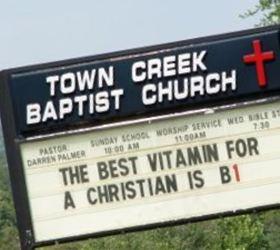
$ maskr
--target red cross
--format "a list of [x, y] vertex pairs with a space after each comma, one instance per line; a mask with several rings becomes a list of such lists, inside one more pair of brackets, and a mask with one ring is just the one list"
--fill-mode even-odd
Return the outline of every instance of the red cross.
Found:
[[243, 61], [247, 64], [250, 64], [255, 63], [256, 65], [258, 81], [259, 86], [261, 87], [265, 87], [267, 83], [265, 71], [264, 62], [273, 60], [274, 58], [275, 60], [275, 56], [273, 51], [262, 52], [261, 45], [261, 41], [259, 40], [254, 40], [253, 42], [254, 54], [246, 55], [243, 57]]

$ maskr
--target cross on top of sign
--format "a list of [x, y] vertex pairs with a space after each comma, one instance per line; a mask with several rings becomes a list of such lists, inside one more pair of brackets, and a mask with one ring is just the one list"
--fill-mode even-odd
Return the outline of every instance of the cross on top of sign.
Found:
[[243, 58], [244, 63], [249, 64], [255, 63], [256, 65], [257, 75], [258, 79], [258, 83], [260, 87], [264, 87], [267, 85], [267, 81], [266, 76], [264, 64], [267, 61], [271, 61], [275, 59], [275, 55], [273, 51], [262, 52], [261, 43], [261, 41], [259, 40], [255, 40], [251, 43], [253, 43], [254, 52], [253, 54], [245, 55]]

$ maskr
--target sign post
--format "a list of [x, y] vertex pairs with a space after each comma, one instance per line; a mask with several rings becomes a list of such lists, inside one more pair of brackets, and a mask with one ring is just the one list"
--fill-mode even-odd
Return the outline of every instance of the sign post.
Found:
[[275, 207], [279, 207], [280, 173], [278, 166], [280, 161], [280, 125], [279, 26], [264, 28], [122, 52], [55, 63], [7, 70], [1, 73], [1, 111], [9, 168], [19, 227], [22, 249], [30, 249], [39, 246], [68, 241], [187, 222]]

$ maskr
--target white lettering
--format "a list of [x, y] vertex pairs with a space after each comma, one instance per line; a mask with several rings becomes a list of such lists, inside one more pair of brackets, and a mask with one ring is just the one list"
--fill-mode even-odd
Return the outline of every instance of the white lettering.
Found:
[[96, 108], [95, 106], [96, 112], [101, 113], [108, 111], [109, 111], [110, 103], [108, 99], [109, 95], [107, 91], [103, 91], [98, 93], [95, 95]]
[[157, 99], [156, 95], [153, 93], [157, 91], [156, 85], [152, 84], [148, 84], [144, 86], [142, 90], [142, 96], [143, 104], [146, 105], [151, 105], [156, 103]]
[[219, 92], [220, 90], [220, 83], [218, 82], [220, 79], [220, 75], [217, 73], [212, 73], [214, 74], [209, 74], [206, 78], [206, 92], [209, 94], [215, 94]]
[[197, 93], [202, 96], [203, 94], [204, 96], [204, 80], [202, 76], [195, 76], [190, 79], [190, 83], [191, 87], [190, 86], [191, 92], [191, 97], [193, 97], [197, 95]]
[[180, 54], [178, 57], [178, 73], [179, 75], [184, 74], [189, 74], [191, 72], [190, 61], [191, 56], [190, 53], [186, 53], [184, 54]]
[[35, 124], [39, 123], [41, 119], [41, 113], [40, 115], [41, 108], [39, 104], [35, 103], [33, 104], [28, 104], [26, 108], [27, 108], [27, 121], [26, 121], [28, 125]]
[[59, 76], [55, 75], [56, 76], [51, 76], [46, 78], [46, 82], [50, 84], [50, 96], [55, 96], [55, 82], [56, 84], [59, 80]]
[[164, 96], [167, 96], [167, 100], [171, 101], [172, 99], [173, 90], [172, 85], [173, 82], [172, 81], [168, 81], [167, 85], [168, 86], [164, 87], [162, 82], [159, 82], [158, 87], [158, 102], [161, 103], [165, 100]]
[[76, 87], [75, 74], [70, 72], [62, 75], [60, 81], [60, 89], [63, 94], [69, 94], [74, 92]]
[[154, 77], [160, 78], [162, 75], [162, 67], [161, 60], [157, 58], [153, 59], [148, 60], [148, 79], [152, 79]]
[[119, 110], [120, 108], [120, 97], [124, 95], [124, 90], [122, 89], [116, 89], [111, 91], [111, 95], [114, 99], [115, 106], [115, 110]]
[[[85, 95], [80, 95], [82, 96], [77, 96], [74, 98], [74, 102], [78, 104], [78, 115], [81, 116], [84, 114], [84, 104], [87, 100], [87, 96]], [[71, 113], [73, 109], [74, 108], [72, 108]]]
[[205, 49], [204, 51], [199, 52], [199, 54], [196, 52], [194, 52], [193, 57], [193, 64], [192, 62], [193, 68], [193, 72], [197, 72], [199, 68], [203, 71], [207, 70], [207, 69], [205, 65], [202, 61], [203, 61], [206, 54], [207, 53]]
[[108, 86], [113, 86], [114, 84], [114, 69], [111, 65], [109, 68], [109, 72], [106, 72], [105, 68], [101, 68], [97, 69], [99, 70], [98, 78], [99, 77], [98, 81], [99, 85], [99, 88], [101, 88], [106, 84]]
[[222, 91], [225, 92], [226, 92], [227, 88], [227, 85], [231, 86], [229, 88], [233, 90], [236, 90], [236, 70], [232, 70], [231, 72], [231, 76], [227, 76], [227, 73], [226, 72], [222, 72]]
[[94, 85], [95, 77], [96, 73], [96, 69], [92, 69], [91, 72], [91, 74], [90, 75], [88, 70], [85, 70], [82, 74], [81, 72], [77, 72], [77, 78], [79, 86], [79, 90], [82, 91], [89, 89], [89, 90], [93, 89]]
[[146, 72], [144, 70], [146, 69], [146, 65], [144, 61], [139, 61], [135, 63], [132, 66], [132, 80], [135, 82], [141, 82], [145, 80], [147, 76], [146, 77]]
[[61, 99], [59, 103], [59, 110], [60, 110], [59, 114], [59, 118], [62, 119], [64, 118], [66, 114], [70, 114], [73, 110], [73, 104], [71, 99], [69, 98], [63, 98], [65, 99]]
[[57, 120], [58, 117], [57, 116], [54, 105], [52, 101], [48, 101], [45, 108], [43, 115], [42, 122], [45, 122], [49, 120], [49, 119], [52, 120]]
[[164, 57], [163, 64], [163, 74], [165, 77], [174, 76], [176, 75], [176, 67], [175, 69], [176, 65], [175, 66], [176, 57], [174, 56], [166, 56], [168, 57]]

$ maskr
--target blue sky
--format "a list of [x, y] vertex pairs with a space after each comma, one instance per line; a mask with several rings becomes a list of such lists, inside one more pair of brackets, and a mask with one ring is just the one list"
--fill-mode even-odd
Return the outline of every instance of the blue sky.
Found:
[[0, 69], [46, 62], [98, 54], [120, 50], [158, 44], [197, 37], [251, 28], [259, 21], [257, 17], [242, 20], [239, 15], [256, 4], [258, 0], [233, 0], [229, 1], [221, 0], [204, 1], [200, 0], [193, 1], [181, 0], [143, 0], [139, 1], [119, 0], [50, 0], [46, 1], [32, 0], [0, 0], [1, 13], [0, 18], [0, 39], [1, 43], [0, 50]]

